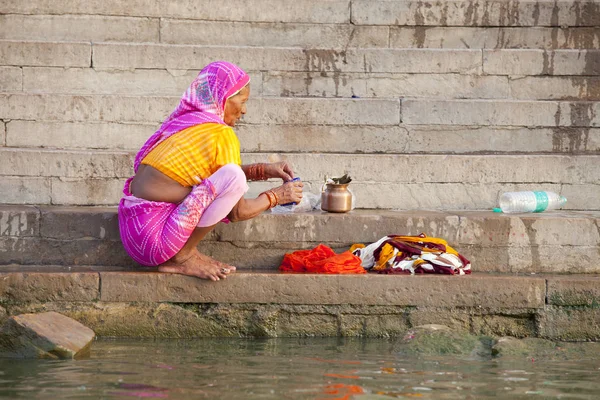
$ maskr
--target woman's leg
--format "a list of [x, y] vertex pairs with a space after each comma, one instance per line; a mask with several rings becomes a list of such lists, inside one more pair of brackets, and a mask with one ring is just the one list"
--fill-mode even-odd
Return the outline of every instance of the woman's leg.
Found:
[[227, 164], [221, 168], [207, 179], [214, 189], [216, 198], [206, 207], [196, 227], [186, 243], [176, 255], [166, 263], [160, 266], [159, 271], [177, 273], [199, 277], [205, 279], [217, 280], [226, 278], [227, 274], [235, 271], [235, 267], [217, 261], [205, 255], [200, 254], [197, 249], [199, 243], [214, 227], [220, 221], [226, 217], [233, 207], [248, 189], [245, 175], [239, 166], [232, 164]]
[[207, 179], [213, 186], [217, 196], [213, 202], [206, 208], [197, 227], [202, 227], [213, 226], [227, 217], [227, 216], [249, 188], [246, 180], [246, 176], [241, 168], [235, 164], [227, 164], [222, 167]]

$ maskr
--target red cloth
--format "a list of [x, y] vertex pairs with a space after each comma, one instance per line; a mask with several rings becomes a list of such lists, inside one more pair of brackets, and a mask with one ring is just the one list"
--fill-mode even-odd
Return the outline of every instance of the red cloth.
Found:
[[282, 264], [280, 266], [281, 271], [287, 273], [310, 273], [333, 274], [363, 274], [367, 271], [362, 267], [360, 258], [347, 251], [337, 255], [331, 248], [320, 243], [317, 247], [311, 250], [301, 250], [285, 254]]

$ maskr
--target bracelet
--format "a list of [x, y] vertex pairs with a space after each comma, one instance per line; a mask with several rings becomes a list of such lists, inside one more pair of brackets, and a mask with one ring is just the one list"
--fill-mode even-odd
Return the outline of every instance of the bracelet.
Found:
[[273, 190], [269, 190], [262, 193], [260, 194], [265, 194], [267, 197], [269, 201], [269, 208], [272, 208], [279, 204], [279, 200], [276, 194]]
[[259, 181], [263, 181], [268, 179], [265, 174], [265, 165], [267, 164], [261, 163], [256, 163], [258, 164], [253, 164], [248, 167], [248, 169], [247, 176], [248, 180]]

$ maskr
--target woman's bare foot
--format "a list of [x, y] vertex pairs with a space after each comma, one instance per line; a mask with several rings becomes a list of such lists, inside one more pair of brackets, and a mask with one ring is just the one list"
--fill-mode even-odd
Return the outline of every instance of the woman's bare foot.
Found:
[[181, 274], [216, 281], [226, 278], [228, 274], [235, 272], [236, 268], [217, 261], [208, 256], [203, 255], [195, 250], [185, 255], [178, 254], [158, 267], [159, 272], [174, 273]]

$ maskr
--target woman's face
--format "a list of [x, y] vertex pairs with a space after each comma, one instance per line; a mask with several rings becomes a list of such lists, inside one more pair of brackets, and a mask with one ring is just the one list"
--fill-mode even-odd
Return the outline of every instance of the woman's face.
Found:
[[234, 127], [236, 123], [247, 111], [246, 107], [246, 103], [249, 97], [250, 93], [250, 88], [248, 84], [237, 94], [227, 99], [225, 106], [224, 115], [224, 121], [228, 126]]

